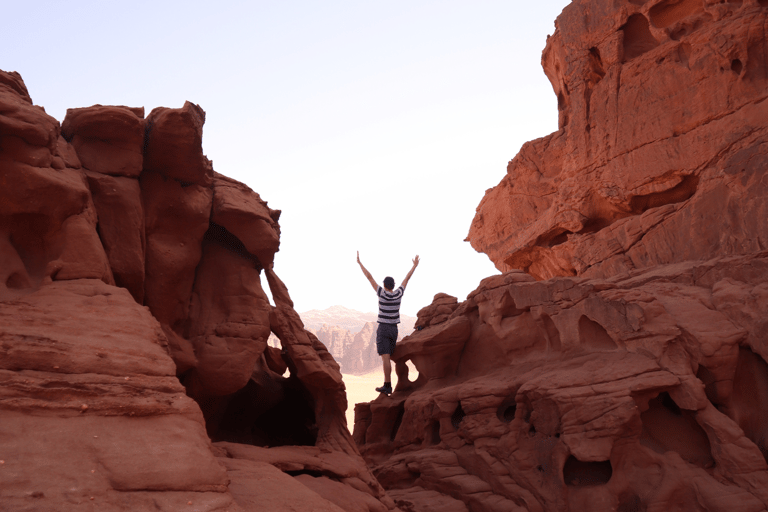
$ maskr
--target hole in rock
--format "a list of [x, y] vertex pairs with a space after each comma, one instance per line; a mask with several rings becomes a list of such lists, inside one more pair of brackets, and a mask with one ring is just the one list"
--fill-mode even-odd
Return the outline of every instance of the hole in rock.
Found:
[[514, 394], [512, 396], [504, 400], [501, 404], [497, 409], [497, 416], [501, 421], [505, 423], [509, 423], [513, 421], [515, 417], [517, 407]]
[[434, 420], [431, 422], [430, 435], [430, 444], [435, 445], [439, 444], [441, 442], [440, 429], [440, 423], [438, 420]]
[[664, 28], [672, 25], [685, 18], [703, 10], [703, 0], [667, 0], [654, 5], [649, 11], [650, 19], [654, 26], [658, 28]]
[[404, 415], [405, 410], [404, 401], [398, 407], [397, 411], [397, 415], [394, 422], [390, 435], [390, 440], [394, 441], [401, 426]]
[[222, 397], [212, 397], [196, 398], [205, 418], [208, 434], [212, 441], [226, 441], [259, 446], [278, 446], [291, 445], [312, 446], [316, 443], [317, 431], [314, 410], [314, 401], [304, 385], [296, 378], [286, 379], [282, 377], [260, 373], [252, 378], [245, 387], [234, 394]]
[[505, 405], [499, 408], [496, 414], [499, 418], [499, 419], [505, 423], [511, 423], [515, 418], [515, 412], [517, 412], [517, 404], [510, 405]]
[[734, 59], [731, 64], [731, 70], [738, 75], [739, 74], [740, 74], [743, 68], [741, 61], [738, 59]]
[[612, 475], [612, 467], [610, 461], [581, 461], [572, 455], [567, 459], [563, 468], [563, 478], [566, 485], [571, 486], [579, 487], [601, 485], [606, 484], [610, 479]]
[[658, 46], [658, 42], [653, 36], [650, 31], [648, 20], [640, 13], [630, 16], [625, 24], [620, 29], [623, 33], [624, 58], [623, 62], [627, 62], [649, 51]]
[[617, 512], [646, 512], [647, 508], [638, 495], [634, 493], [622, 493], [619, 497], [619, 502]]
[[696, 422], [695, 412], [681, 409], [674, 401], [667, 392], [662, 392], [648, 403], [649, 408], [641, 414], [642, 430], [640, 441], [643, 445], [659, 453], [664, 453], [668, 451], [675, 451], [685, 460], [691, 463], [704, 468], [712, 467], [714, 463], [708, 438], [701, 426]]
[[284, 470], [284, 474], [285, 473], [291, 476], [307, 475], [315, 478], [319, 478], [325, 476], [322, 471], [316, 470], [300, 469], [302, 470]]
[[641, 214], [649, 209], [666, 205], [682, 202], [693, 196], [697, 190], [699, 180], [698, 176], [692, 175], [687, 175], [675, 186], [667, 190], [661, 192], [644, 195], [634, 196], [629, 200], [629, 206], [634, 214]]
[[457, 407], [451, 416], [451, 423], [454, 429], [458, 429], [461, 422], [466, 415], [462, 408], [461, 402], [459, 400]]
[[758, 2], [760, 6], [764, 7], [768, 7], [768, 0], [759, 0]]
[[617, 345], [604, 328], [598, 323], [582, 315], [578, 324], [580, 342], [580, 346], [596, 350], [612, 350], [617, 348]]
[[734, 376], [732, 393], [728, 400], [726, 408], [727, 415], [733, 419], [744, 432], [745, 436], [757, 445], [768, 462], [768, 364], [750, 349], [745, 347], [740, 347], [736, 370]]
[[566, 104], [564, 95], [563, 95], [561, 91], [557, 96], [558, 102], [558, 110], [561, 111], [565, 109], [566, 108]]

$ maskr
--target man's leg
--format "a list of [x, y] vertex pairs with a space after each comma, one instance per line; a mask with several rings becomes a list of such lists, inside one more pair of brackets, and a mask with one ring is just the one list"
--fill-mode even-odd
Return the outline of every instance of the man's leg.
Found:
[[397, 336], [397, 327], [393, 324], [379, 324], [377, 331], [377, 350], [382, 359], [385, 381], [383, 387], [377, 387], [376, 391], [387, 394], [388, 395], [392, 393], [391, 378], [391, 363], [390, 359], [395, 347]]
[[384, 378], [384, 382], [391, 382], [391, 369], [390, 354], [384, 354], [382, 355]]

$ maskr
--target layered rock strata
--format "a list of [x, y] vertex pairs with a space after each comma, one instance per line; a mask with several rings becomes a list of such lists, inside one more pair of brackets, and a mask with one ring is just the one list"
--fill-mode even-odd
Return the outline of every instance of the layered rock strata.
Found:
[[768, 8], [764, 1], [658, 0], [640, 1], [575, 0], [563, 10], [543, 53], [542, 64], [557, 96], [560, 119], [560, 131], [525, 144], [508, 166], [506, 175], [496, 187], [488, 190], [478, 208], [467, 239], [476, 250], [485, 252], [501, 272], [519, 268], [539, 279], [560, 276], [606, 277], [624, 271], [684, 260], [707, 259], [725, 254], [746, 254], [768, 249], [766, 170], [768, 166], [768, 91], [766, 27]]
[[[157, 108], [145, 120], [143, 109], [101, 105], [69, 111], [62, 125], [34, 105], [19, 74], [0, 71], [0, 501], [2, 510], [292, 510], [303, 509], [384, 511], [396, 508], [365, 465], [345, 426], [346, 396], [338, 366], [315, 336], [304, 329], [284, 284], [271, 268], [279, 243], [279, 215], [246, 186], [214, 172], [201, 147], [204, 111], [188, 102], [180, 109]], [[266, 347], [270, 332], [280, 337], [281, 349]], [[275, 304], [269, 303], [261, 277], [265, 276]]]

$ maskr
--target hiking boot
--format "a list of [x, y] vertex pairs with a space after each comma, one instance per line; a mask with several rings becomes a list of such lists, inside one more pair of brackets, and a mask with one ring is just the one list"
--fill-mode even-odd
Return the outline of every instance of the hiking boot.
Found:
[[375, 388], [376, 391], [384, 394], [389, 395], [393, 392], [391, 385], [387, 385], [385, 384], [384, 386]]

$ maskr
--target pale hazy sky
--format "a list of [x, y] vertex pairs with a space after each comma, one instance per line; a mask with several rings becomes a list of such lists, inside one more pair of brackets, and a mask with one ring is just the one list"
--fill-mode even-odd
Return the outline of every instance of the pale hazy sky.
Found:
[[68, 108], [102, 104], [144, 106], [147, 114], [156, 106], [179, 107], [188, 99], [208, 112], [202, 147], [217, 171], [246, 183], [281, 213], [282, 241], [274, 268], [287, 285], [298, 311], [341, 305], [363, 311], [375, 311], [376, 299], [355, 261], [356, 249], [377, 281], [391, 274], [399, 283], [408, 271], [414, 254], [422, 259], [404, 297], [402, 311], [413, 316], [440, 291], [465, 299], [483, 277], [498, 273], [488, 259], [463, 241], [485, 190], [498, 184], [522, 143], [557, 130], [556, 98], [540, 66], [541, 53], [556, 18], [570, 0], [382, 1], [132, 1], [26, 1], [5, 3], [0, 38], [0, 69], [21, 72], [33, 100], [61, 122]]

